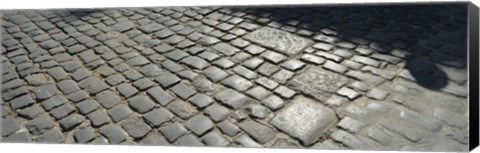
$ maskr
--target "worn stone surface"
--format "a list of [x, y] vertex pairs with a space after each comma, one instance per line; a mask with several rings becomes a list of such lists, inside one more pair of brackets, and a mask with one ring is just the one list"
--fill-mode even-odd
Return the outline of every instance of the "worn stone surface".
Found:
[[280, 51], [285, 54], [290, 55], [294, 55], [300, 53], [304, 48], [312, 43], [312, 41], [299, 36], [294, 35], [280, 30], [267, 27], [263, 27], [263, 28], [257, 30], [253, 32], [246, 35], [245, 34], [245, 39], [247, 39], [262, 45], [266, 47], [273, 48]]
[[187, 132], [187, 129], [181, 124], [177, 122], [171, 124], [160, 128], [159, 130], [165, 137], [169, 142], [173, 142], [174, 141], [179, 137]]
[[241, 123], [240, 124], [240, 128], [242, 129], [260, 143], [263, 144], [267, 142], [272, 139], [275, 135], [275, 131], [269, 127], [253, 121], [248, 120]]
[[249, 98], [242, 94], [234, 90], [230, 89], [226, 89], [218, 93], [214, 96], [217, 100], [231, 107], [236, 109], [241, 107], [251, 100]]
[[187, 128], [191, 130], [197, 135], [201, 135], [208, 131], [208, 130], [212, 129], [214, 125], [212, 121], [207, 117], [202, 115], [197, 115], [188, 120], [185, 124]]
[[271, 121], [274, 126], [287, 133], [301, 140], [303, 144], [308, 145], [312, 144], [317, 141], [318, 138], [322, 136], [330, 130], [328, 129], [332, 127], [336, 124], [337, 120], [334, 112], [330, 109], [318, 103], [311, 99], [301, 96], [300, 96], [293, 100], [291, 105], [282, 109]]
[[433, 5], [422, 4], [413, 6], [376, 6], [326, 7], [322, 6], [254, 7], [233, 7], [227, 6], [211, 7], [111, 8], [87, 10], [0, 10], [2, 35], [1, 40], [1, 71], [0, 142], [116, 144], [123, 145], [164, 145], [339, 149], [426, 151], [468, 151], [469, 139], [469, 82], [467, 66], [467, 8], [465, 4], [449, 4]]
[[348, 82], [348, 78], [345, 77], [332, 72], [327, 71], [316, 67], [310, 67], [304, 72], [297, 76], [294, 76], [292, 80], [288, 81], [288, 85], [293, 89], [301, 91], [304, 93], [312, 96], [319, 100], [323, 101], [327, 99], [330, 95], [334, 93], [342, 86]]

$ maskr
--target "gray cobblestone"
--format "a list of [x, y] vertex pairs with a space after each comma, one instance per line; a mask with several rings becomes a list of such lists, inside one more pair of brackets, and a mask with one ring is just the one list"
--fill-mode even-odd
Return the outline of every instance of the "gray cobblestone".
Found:
[[351, 118], [347, 116], [348, 117], [345, 117], [341, 120], [339, 121], [338, 125], [344, 129], [350, 132], [357, 133], [363, 128], [366, 126], [365, 124], [361, 122]]
[[272, 139], [275, 135], [275, 131], [272, 129], [262, 124], [253, 121], [248, 120], [240, 123], [240, 128], [242, 128], [247, 133], [260, 143], [264, 144], [265, 143]]
[[247, 80], [240, 77], [236, 75], [233, 75], [229, 77], [222, 81], [222, 83], [239, 91], [244, 91], [250, 88], [253, 84]]
[[[466, 63], [465, 6], [447, 4], [439, 6], [430, 5], [379, 7], [325, 8], [321, 6], [284, 8], [194, 7], [97, 9], [88, 11], [68, 10], [8, 10], [0, 12], [3, 20], [2, 43], [3, 59], [1, 120], [11, 123], [0, 139], [7, 142], [83, 143], [94, 144], [216, 146], [333, 149], [403, 150], [410, 151], [466, 151], [468, 146], [468, 106], [464, 103], [469, 95]], [[257, 123], [247, 128], [265, 130], [249, 130], [237, 127], [248, 122]], [[312, 111], [318, 105], [326, 106]]]
[[201, 135], [213, 128], [214, 124], [213, 123], [209, 118], [204, 116], [205, 115], [198, 115], [189, 119], [185, 124], [185, 126], [197, 135]]
[[396, 121], [384, 121], [380, 123], [382, 126], [388, 129], [400, 134], [408, 139], [408, 140], [416, 142], [420, 141], [423, 137], [423, 132], [420, 130], [411, 126], [408, 126], [411, 124], [402, 124], [402, 122]]
[[1, 120], [1, 130], [2, 128], [1, 135], [4, 137], [12, 134], [19, 130], [20, 130], [20, 126], [17, 121], [13, 118], [12, 117], [8, 117], [8, 118]]
[[346, 75], [360, 80], [363, 81], [370, 83], [374, 85], [378, 85], [384, 82], [385, 80], [385, 79], [366, 73], [365, 73], [358, 71], [347, 71], [349, 72], [345, 73]]
[[114, 122], [118, 122], [126, 118], [134, 112], [126, 105], [124, 104], [120, 104], [118, 105], [117, 105], [108, 111], [108, 113], [111, 117]]
[[227, 73], [219, 68], [214, 66], [210, 66], [210, 67], [204, 70], [203, 73], [205, 75], [211, 80], [214, 82], [217, 82], [223, 79], [228, 76], [228, 73]]
[[321, 51], [317, 51], [316, 53], [315, 51], [315, 55], [331, 60], [337, 62], [337, 63], [342, 61], [342, 57], [338, 56], [334, 54], [332, 54], [325, 52]]
[[11, 105], [13, 109], [17, 109], [26, 107], [31, 105], [35, 103], [35, 102], [31, 96], [29, 95], [23, 95], [23, 96], [16, 98], [11, 101]]
[[184, 83], [180, 83], [176, 85], [171, 88], [171, 89], [176, 95], [185, 100], [187, 99], [196, 93], [196, 89], [195, 91], [192, 87], [185, 85]]
[[175, 100], [165, 107], [167, 108], [171, 111], [176, 115], [183, 119], [187, 119], [193, 116], [198, 113], [198, 112], [195, 107], [188, 103], [180, 100]]
[[138, 90], [131, 85], [129, 84], [124, 83], [117, 86], [118, 93], [119, 92], [123, 97], [128, 98], [136, 94], [137, 92], [138, 94]]
[[260, 104], [249, 104], [244, 107], [246, 113], [248, 113], [251, 117], [255, 118], [262, 119], [266, 118], [270, 113], [272, 113], [268, 108]]
[[314, 55], [312, 54], [303, 54], [301, 58], [301, 60], [307, 62], [315, 64], [321, 64], [325, 62], [325, 59]]
[[259, 67], [258, 67], [257, 71], [261, 74], [267, 76], [271, 76], [271, 75], [281, 69], [278, 66], [271, 64], [267, 62], [266, 62], [264, 63]]
[[347, 71], [348, 70], [345, 66], [338, 64], [334, 62], [328, 61], [328, 60], [324, 63], [323, 67], [325, 68], [341, 74]]
[[231, 122], [227, 120], [225, 120], [217, 124], [217, 127], [224, 133], [229, 136], [234, 136], [240, 132], [241, 131], [240, 128]]
[[230, 56], [240, 51], [239, 49], [232, 46], [228, 44], [224, 43], [219, 43], [217, 44], [213, 46], [212, 45], [212, 49], [213, 49], [225, 55]]
[[376, 88], [371, 89], [367, 94], [367, 97], [369, 97], [377, 100], [381, 100], [385, 99], [388, 95], [389, 93], [383, 90]]
[[71, 115], [60, 120], [59, 119], [59, 123], [63, 130], [66, 131], [70, 130], [82, 123], [84, 119], [85, 121], [85, 117], [81, 115], [77, 114], [73, 114]]
[[109, 124], [104, 126], [99, 129], [99, 132], [106, 137], [107, 137], [110, 143], [117, 144], [123, 141], [128, 137], [127, 133], [123, 130], [122, 130], [120, 126], [112, 124]]
[[239, 65], [239, 66], [234, 67], [232, 70], [239, 75], [248, 79], [253, 79], [257, 77], [257, 73], [254, 72], [244, 67]]
[[212, 131], [206, 134], [202, 137], [202, 141], [209, 146], [213, 146], [222, 147], [228, 146], [230, 143], [227, 139], [217, 132], [216, 131]]
[[129, 99], [128, 98], [129, 104], [129, 106], [135, 110], [133, 111], [136, 111], [140, 113], [145, 113], [154, 108], [155, 106], [155, 104], [148, 96], [144, 95], [138, 95]]
[[85, 143], [95, 138], [95, 136], [94, 129], [92, 128], [85, 128], [80, 130], [76, 132], [75, 132], [74, 136], [77, 142], [81, 143]]
[[333, 132], [331, 136], [334, 140], [341, 142], [351, 149], [370, 149], [370, 146], [355, 136], [347, 132], [340, 130], [336, 130], [338, 131]]
[[289, 70], [294, 71], [295, 71], [301, 68], [306, 64], [298, 60], [289, 60], [281, 64], [281, 66]]
[[253, 70], [255, 69], [263, 63], [265, 61], [262, 59], [257, 57], [253, 57], [253, 58], [247, 60], [242, 64], [248, 68], [252, 69]]
[[401, 111], [400, 116], [402, 118], [410, 122], [418, 125], [428, 130], [433, 131], [439, 131], [442, 127], [442, 125], [441, 124], [430, 120], [431, 119], [424, 118], [417, 116], [405, 111]]
[[184, 126], [177, 122], [176, 122], [169, 125], [163, 127], [158, 130], [165, 136], [165, 137], [169, 142], [173, 142], [174, 141], [181, 136], [187, 132], [187, 130]]
[[[45, 113], [45, 112], [40, 106], [36, 105], [33, 105], [29, 107], [23, 109], [17, 110], [18, 116], [25, 117], [29, 119], [32, 119], [36, 117], [41, 114]], [[8, 110], [6, 110], [2, 109], [1, 112], [7, 114], [9, 114]], [[51, 112], [54, 113], [56, 112]], [[4, 108], [3, 106], [2, 108]]]
[[151, 128], [138, 117], [131, 117], [122, 122], [121, 125], [126, 132], [135, 139], [138, 139], [143, 137], [148, 133], [150, 132]]
[[183, 146], [205, 146], [202, 142], [193, 136], [193, 134], [188, 134], [186, 135], [185, 135], [177, 140], [177, 144]]
[[380, 64], [380, 62], [374, 60], [367, 57], [361, 56], [354, 56], [350, 59], [353, 61], [368, 65], [375, 67], [378, 67]]
[[215, 94], [215, 99], [229, 106], [234, 108], [238, 108], [246, 104], [250, 99], [244, 95], [235, 91], [231, 89], [227, 89]]
[[84, 115], [89, 113], [95, 110], [100, 107], [100, 106], [97, 101], [93, 100], [84, 100], [84, 101], [77, 104], [76, 105], [80, 113], [84, 114]]
[[196, 94], [196, 95], [190, 98], [189, 101], [193, 103], [196, 106], [200, 108], [203, 108], [213, 103], [213, 99], [207, 95], [203, 94]]
[[193, 81], [192, 83], [195, 88], [200, 92], [207, 92], [214, 91], [213, 83], [207, 79], [203, 77], [199, 77], [194, 80]]
[[457, 114], [447, 110], [443, 109], [436, 109], [434, 113], [434, 116], [450, 125], [458, 127], [463, 128], [467, 125], [467, 121], [463, 119], [460, 118], [462, 118], [460, 114]]
[[65, 137], [61, 130], [58, 129], [58, 128], [54, 128], [46, 132], [39, 136], [36, 140], [41, 143], [60, 143], [65, 141]]
[[218, 122], [224, 120], [230, 113], [230, 111], [226, 108], [220, 105], [216, 104], [212, 104], [212, 105], [206, 108], [204, 112], [205, 112], [205, 114], [209, 116], [213, 121]]
[[225, 69], [230, 68], [236, 64], [230, 60], [226, 58], [221, 58], [213, 62], [213, 64], [221, 68]]
[[28, 130], [29, 131], [33, 134], [41, 134], [47, 131], [54, 126], [54, 122], [46, 115], [42, 115], [30, 121], [25, 125]]
[[100, 110], [97, 110], [87, 115], [88, 119], [92, 122], [91, 123], [94, 127], [98, 127], [105, 124], [109, 122], [109, 118], [108, 115], [104, 112]]
[[159, 87], [154, 87], [147, 90], [148, 95], [150, 95], [155, 101], [163, 106], [167, 105], [168, 104], [175, 99], [174, 98], [171, 94], [170, 94], [161, 88]]

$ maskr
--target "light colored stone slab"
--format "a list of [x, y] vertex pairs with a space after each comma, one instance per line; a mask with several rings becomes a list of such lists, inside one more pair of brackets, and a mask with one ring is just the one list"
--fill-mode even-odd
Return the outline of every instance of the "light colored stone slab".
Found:
[[275, 29], [268, 27], [264, 27], [260, 29], [259, 29], [248, 34], [244, 37], [246, 39], [252, 41], [261, 45], [281, 52], [288, 55], [294, 55], [300, 53], [303, 49], [312, 44], [313, 44], [313, 41], [281, 30]]
[[308, 98], [301, 96], [297, 96], [291, 103], [290, 105], [279, 111], [279, 113], [269, 122], [283, 132], [285, 132], [291, 136], [298, 139], [305, 145], [310, 145], [314, 143], [331, 128], [335, 126], [338, 120], [334, 112], [330, 109], [324, 106], [320, 103]]

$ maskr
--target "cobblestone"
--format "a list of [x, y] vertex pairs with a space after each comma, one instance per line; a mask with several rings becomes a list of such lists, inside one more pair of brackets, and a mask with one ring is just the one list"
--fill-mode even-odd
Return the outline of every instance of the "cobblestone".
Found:
[[59, 121], [60, 125], [64, 131], [66, 131], [70, 130], [76, 126], [79, 125], [86, 118], [81, 115], [77, 114], [73, 114], [60, 120]]
[[311, 54], [303, 54], [301, 58], [301, 60], [307, 62], [315, 64], [321, 64], [325, 62], [325, 59]]
[[[303, 73], [295, 77], [287, 83], [294, 89], [299, 90], [306, 94], [308, 94], [320, 100], [324, 100], [332, 93], [339, 89], [339, 87], [346, 83], [348, 79], [344, 77], [339, 75], [319, 68], [311, 67]], [[305, 83], [307, 80], [317, 80], [314, 82]]]
[[95, 111], [87, 115], [88, 119], [92, 122], [91, 123], [94, 127], [98, 127], [105, 124], [109, 122], [109, 118], [108, 116], [105, 112], [98, 110], [96, 111]]
[[189, 135], [185, 135], [177, 140], [177, 144], [183, 146], [206, 146], [196, 138], [191, 134], [187, 134]]
[[263, 144], [267, 142], [272, 139], [275, 135], [275, 131], [274, 131], [270, 128], [266, 126], [261, 124], [254, 121], [247, 120], [240, 123], [240, 128], [242, 129], [260, 143]]
[[370, 146], [355, 136], [349, 133], [342, 130], [338, 130], [334, 132], [333, 132], [331, 136], [333, 140], [335, 140], [341, 142], [351, 149], [370, 149]]
[[1, 135], [4, 136], [4, 137], [14, 133], [20, 129], [20, 126], [14, 118], [10, 117], [8, 118], [7, 118], [1, 121], [1, 129], [2, 127]]
[[208, 78], [214, 82], [217, 82], [223, 79], [228, 76], [228, 73], [227, 73], [219, 68], [214, 66], [212, 66], [208, 68], [203, 71], [203, 72]]
[[240, 128], [231, 122], [227, 120], [225, 120], [217, 124], [217, 127], [224, 133], [229, 136], [234, 136], [240, 132], [241, 131]]
[[435, 117], [436, 117], [441, 120], [449, 124], [450, 125], [462, 128], [466, 127], [467, 123], [466, 120], [462, 120], [461, 118], [462, 118], [460, 114], [456, 114], [450, 111], [443, 109], [436, 109], [434, 113]]
[[369, 97], [376, 100], [381, 100], [385, 99], [388, 95], [389, 93], [383, 90], [375, 88], [371, 89], [367, 94], [367, 97]]
[[187, 130], [184, 126], [177, 122], [171, 124], [161, 128], [159, 130], [165, 137], [169, 142], [173, 142], [174, 141], [179, 137], [186, 133], [187, 131]]
[[135, 139], [138, 139], [143, 137], [148, 133], [150, 132], [151, 128], [138, 117], [131, 117], [122, 122], [121, 125], [126, 132]]
[[42, 115], [30, 121], [25, 125], [28, 130], [29, 131], [33, 134], [41, 134], [45, 132], [49, 129], [53, 127], [54, 126], [54, 122], [46, 115]]
[[271, 112], [268, 108], [260, 104], [248, 104], [250, 105], [246, 105], [244, 109], [246, 110], [244, 111], [250, 115], [250, 116], [254, 118], [263, 119], [267, 117]]
[[83, 129], [82, 129], [78, 131], [74, 134], [75, 139], [80, 143], [85, 143], [95, 138], [95, 136], [94, 129], [92, 128], [85, 128]]
[[228, 109], [222, 106], [217, 104], [213, 104], [205, 109], [204, 113], [214, 120], [216, 122], [218, 122], [224, 120], [230, 113]]
[[[334, 116], [333, 111], [317, 103], [310, 99], [303, 97], [298, 97], [293, 101], [291, 105], [284, 109], [276, 116], [270, 121], [274, 126], [296, 138], [300, 139], [302, 143], [308, 145], [312, 144], [320, 137], [331, 127], [335, 124], [337, 119]], [[296, 115], [300, 111], [305, 115]], [[310, 113], [304, 113], [308, 111]]]
[[114, 122], [118, 122], [126, 118], [134, 112], [126, 105], [124, 104], [120, 104], [118, 105], [117, 105], [108, 111], [108, 113], [111, 117]]
[[202, 141], [205, 142], [206, 145], [211, 146], [224, 147], [229, 145], [230, 143], [227, 139], [217, 132], [216, 131], [212, 131], [206, 134], [202, 137]]
[[58, 128], [54, 128], [46, 132], [39, 136], [36, 140], [41, 143], [60, 143], [65, 141], [65, 137], [61, 130], [58, 129]]
[[195, 109], [195, 107], [188, 103], [180, 100], [176, 100], [167, 105], [166, 107], [171, 111], [178, 116], [183, 119], [187, 119], [193, 116], [199, 112]]
[[242, 66], [237, 66], [232, 69], [232, 70], [239, 75], [247, 79], [254, 79], [258, 76], [257, 73], [254, 72]]
[[323, 66], [325, 68], [341, 74], [347, 71], [347, 66], [346, 68], [345, 66], [335, 63], [336, 62], [326, 61]]
[[159, 134], [157, 133], [150, 132], [141, 142], [142, 145], [159, 145], [161, 146], [168, 145], [168, 143], [166, 139]]
[[213, 123], [209, 118], [202, 115], [198, 115], [189, 119], [185, 124], [185, 126], [197, 135], [201, 135], [213, 128], [214, 124]]
[[[18, 116], [25, 117], [29, 119], [32, 119], [45, 112], [40, 106], [36, 105], [32, 105], [32, 106], [22, 109], [18, 110]], [[2, 110], [2, 113], [9, 114], [8, 110]], [[53, 114], [57, 111], [54, 111], [52, 109], [52, 115], [57, 116]], [[67, 110], [66, 112], [68, 112]]]
[[108, 138], [109, 142], [115, 144], [117, 144], [127, 139], [128, 135], [124, 130], [122, 130], [120, 126], [112, 124], [109, 124], [104, 126], [99, 129], [99, 132], [107, 138]]
[[129, 106], [135, 110], [133, 111], [136, 111], [140, 113], [145, 113], [154, 108], [155, 104], [152, 100], [145, 95], [138, 95], [129, 99], [128, 98], [129, 104]]
[[392, 6], [314, 7], [192, 7], [124, 8], [95, 9], [90, 11], [66, 10], [2, 10], [2, 73], [2, 96], [0, 141], [11, 142], [79, 143], [94, 144], [210, 146], [334, 149], [400, 150], [413, 151], [466, 151], [468, 147], [468, 88], [466, 43], [467, 7], [462, 4], [443, 4], [439, 5]]
[[85, 101], [76, 104], [77, 107], [80, 113], [84, 114], [84, 115], [89, 113], [100, 107], [100, 105], [94, 100], [83, 100]]

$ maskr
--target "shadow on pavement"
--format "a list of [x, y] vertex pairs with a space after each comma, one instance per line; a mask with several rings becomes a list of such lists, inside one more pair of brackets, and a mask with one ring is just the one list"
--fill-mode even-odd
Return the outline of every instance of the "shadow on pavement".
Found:
[[365, 46], [375, 49], [378, 54], [394, 56], [403, 58], [406, 62], [405, 68], [419, 85], [432, 90], [438, 90], [446, 86], [450, 77], [437, 65], [442, 65], [459, 69], [466, 69], [467, 41], [467, 3], [454, 3], [452, 4], [441, 4], [417, 5], [413, 4], [407, 5], [383, 5], [369, 6], [365, 5], [351, 6], [300, 6], [296, 7], [278, 6], [263, 6], [255, 7], [251, 6], [233, 7], [227, 8], [234, 12], [239, 11], [244, 11], [248, 12], [247, 17], [255, 20], [258, 24], [265, 25], [266, 21], [274, 21], [277, 23], [272, 25], [287, 31], [297, 25], [302, 28], [297, 30], [307, 30], [314, 33], [321, 32], [328, 36], [336, 37]]

